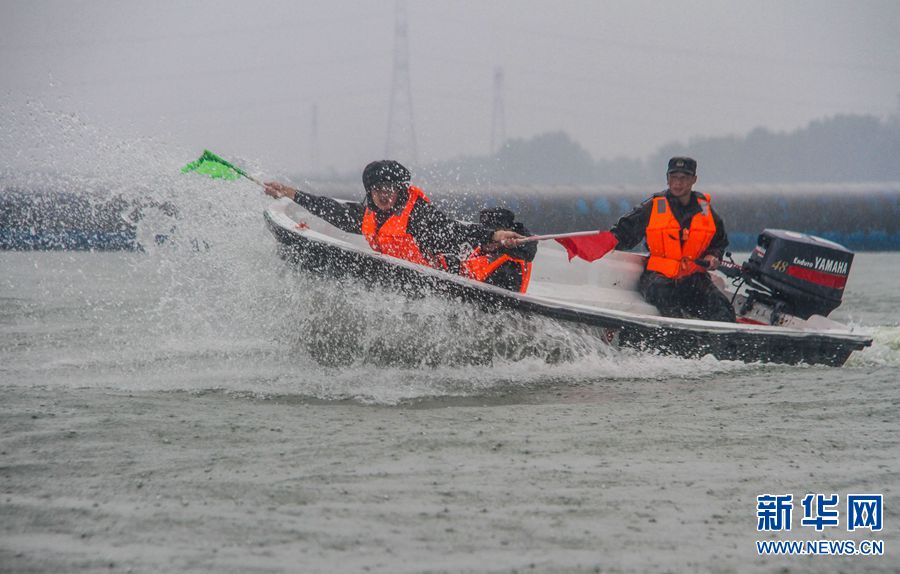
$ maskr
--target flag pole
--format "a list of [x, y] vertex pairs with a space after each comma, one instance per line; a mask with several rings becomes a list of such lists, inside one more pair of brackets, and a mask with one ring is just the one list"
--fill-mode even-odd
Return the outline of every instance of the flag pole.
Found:
[[518, 243], [524, 243], [528, 242], [549, 240], [554, 239], [558, 239], [579, 237], [597, 235], [602, 232], [598, 230], [594, 230], [592, 231], [583, 231], [554, 234], [534, 235], [525, 237], [524, 239], [518, 240]]

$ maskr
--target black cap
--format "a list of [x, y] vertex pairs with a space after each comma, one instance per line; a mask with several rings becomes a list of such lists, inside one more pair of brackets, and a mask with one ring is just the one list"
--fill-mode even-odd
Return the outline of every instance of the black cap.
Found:
[[480, 223], [485, 226], [496, 229], [513, 229], [515, 225], [515, 217], [513, 212], [508, 209], [500, 207], [495, 207], [481, 210], [479, 216]]
[[364, 169], [362, 176], [362, 180], [367, 193], [373, 187], [380, 184], [408, 184], [411, 177], [409, 170], [398, 162], [393, 160], [382, 160], [369, 163]]
[[668, 164], [667, 175], [673, 173], [679, 172], [691, 175], [696, 175], [697, 162], [693, 158], [687, 157], [674, 157], [669, 160]]

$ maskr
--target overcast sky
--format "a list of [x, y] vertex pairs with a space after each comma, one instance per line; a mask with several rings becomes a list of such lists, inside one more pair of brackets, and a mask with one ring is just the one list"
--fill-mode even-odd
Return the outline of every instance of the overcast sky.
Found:
[[[420, 163], [489, 152], [496, 68], [504, 73], [502, 96], [506, 136], [523, 139], [546, 131], [565, 130], [596, 158], [646, 157], [662, 144], [695, 136], [743, 135], [759, 125], [775, 131], [797, 129], [812, 120], [841, 113], [864, 113], [884, 117], [897, 112], [900, 95], [900, 2], [893, 0], [729, 1], [424, 0], [407, 2], [409, 61], [413, 111]], [[356, 169], [385, 155], [395, 38], [395, 0], [212, 0], [208, 1], [0, 0], [0, 88], [7, 114], [28, 100], [78, 115], [92, 126], [129, 138], [152, 137], [178, 148], [201, 150], [204, 146], [230, 157], [254, 158], [275, 170]], [[317, 139], [312, 137], [313, 106], [317, 109]]]

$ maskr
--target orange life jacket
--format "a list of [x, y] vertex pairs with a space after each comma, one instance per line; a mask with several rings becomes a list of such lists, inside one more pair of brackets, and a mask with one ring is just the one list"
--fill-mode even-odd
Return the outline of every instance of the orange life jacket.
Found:
[[371, 247], [382, 254], [438, 269], [446, 269], [446, 263], [442, 257], [427, 257], [420, 249], [415, 240], [407, 231], [410, 215], [416, 202], [421, 200], [427, 203], [431, 202], [420, 188], [413, 186], [409, 186], [407, 203], [400, 212], [390, 216], [379, 228], [377, 224], [375, 212], [367, 208], [364, 214], [361, 229], [362, 233]]
[[525, 293], [529, 284], [532, 267], [532, 263], [521, 259], [515, 258], [507, 254], [493, 255], [482, 255], [479, 247], [474, 249], [472, 253], [465, 261], [461, 262], [461, 274], [468, 277], [479, 281], [484, 282], [501, 266], [505, 263], [510, 262], [518, 264], [521, 268], [521, 283], [518, 289], [519, 293]]
[[708, 194], [702, 194], [698, 199], [702, 211], [692, 217], [690, 227], [683, 230], [672, 213], [666, 197], [654, 197], [649, 222], [645, 232], [650, 255], [647, 266], [647, 270], [658, 272], [669, 278], [678, 279], [705, 270], [693, 262], [705, 252], [716, 232], [716, 226], [710, 208], [710, 198]]

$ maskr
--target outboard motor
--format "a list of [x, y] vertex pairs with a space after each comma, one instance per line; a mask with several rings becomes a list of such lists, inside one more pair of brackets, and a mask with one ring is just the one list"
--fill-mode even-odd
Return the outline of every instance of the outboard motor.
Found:
[[774, 298], [784, 303], [783, 311], [807, 320], [813, 314], [826, 316], [840, 305], [854, 255], [851, 251], [836, 243], [811, 235], [786, 230], [764, 230], [758, 237], [757, 245], [742, 267], [742, 275], [753, 286], [766, 288]]

